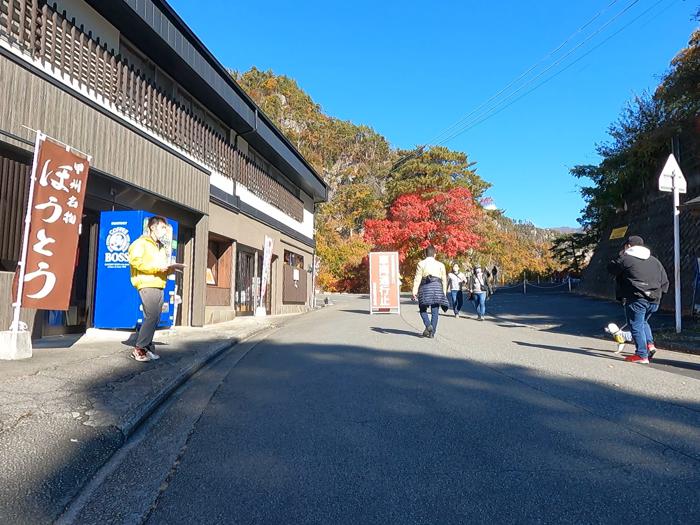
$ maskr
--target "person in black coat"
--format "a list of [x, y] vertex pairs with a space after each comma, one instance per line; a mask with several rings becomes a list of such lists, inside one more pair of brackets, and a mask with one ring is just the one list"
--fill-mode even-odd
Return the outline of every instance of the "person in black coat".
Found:
[[632, 335], [636, 345], [636, 353], [624, 360], [632, 362], [647, 363], [656, 351], [650, 326], [648, 322], [652, 314], [658, 310], [662, 295], [668, 291], [669, 283], [665, 269], [658, 259], [652, 256], [650, 250], [645, 246], [642, 238], [638, 236], [629, 236], [620, 255], [608, 263], [608, 270], [616, 279], [616, 296], [625, 306], [626, 314], [630, 324]]

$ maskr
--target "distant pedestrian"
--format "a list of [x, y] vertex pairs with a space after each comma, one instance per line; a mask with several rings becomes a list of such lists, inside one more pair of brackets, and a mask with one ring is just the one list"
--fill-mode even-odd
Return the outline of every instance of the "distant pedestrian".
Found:
[[173, 267], [169, 263], [168, 257], [163, 242], [167, 235], [167, 221], [164, 217], [154, 216], [147, 221], [148, 232], [143, 235], [133, 242], [129, 247], [128, 253], [131, 270], [131, 283], [138, 291], [141, 300], [143, 312], [143, 319], [131, 357], [140, 362], [146, 362], [159, 359], [159, 355], [154, 352], [153, 337], [161, 315], [164, 298], [164, 290], [168, 274], [172, 272]]
[[458, 318], [460, 314], [463, 303], [463, 290], [466, 286], [467, 276], [462, 272], [461, 272], [458, 264], [454, 264], [452, 270], [447, 277], [448, 285], [454, 316]]
[[498, 269], [496, 265], [494, 265], [491, 271], [491, 274], [493, 279], [493, 283], [494, 287], [498, 284]]
[[[413, 284], [413, 300], [418, 300], [420, 314], [425, 327], [423, 337], [435, 337], [438, 324], [439, 312], [441, 307], [447, 312], [448, 304], [446, 296], [447, 280], [445, 265], [435, 259], [436, 249], [432, 246], [428, 246], [425, 250], [425, 258], [418, 263]], [[429, 317], [427, 311], [429, 307], [431, 312]]]
[[469, 283], [469, 288], [471, 295], [479, 321], [483, 321], [486, 311], [486, 300], [491, 291], [488, 279], [488, 277], [479, 265], [477, 265], [470, 276]]
[[608, 270], [616, 279], [617, 289], [616, 294], [618, 299], [623, 302], [636, 348], [636, 353], [625, 358], [625, 361], [647, 364], [656, 352], [652, 332], [648, 322], [653, 313], [657, 311], [663, 294], [668, 291], [669, 283], [665, 269], [658, 259], [651, 255], [649, 248], [645, 247], [643, 239], [638, 236], [630, 236], [626, 241], [624, 246], [618, 257], [608, 264]]

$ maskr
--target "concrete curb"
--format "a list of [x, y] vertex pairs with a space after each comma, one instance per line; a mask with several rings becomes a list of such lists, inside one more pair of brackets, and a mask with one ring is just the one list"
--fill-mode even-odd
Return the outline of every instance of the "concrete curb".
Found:
[[690, 343], [686, 344], [677, 342], [670, 341], [666, 341], [662, 338], [658, 340], [655, 335], [655, 343], [657, 347], [662, 350], [671, 351], [693, 355], [700, 355], [700, 347], [692, 347]]
[[[60, 520], [76, 499], [79, 498], [86, 485], [112, 458], [147, 419], [196, 373], [226, 352], [254, 335], [277, 328], [279, 324], [271, 324], [266, 326], [257, 327], [233, 337], [229, 340], [213, 344], [211, 349], [194, 358], [188, 366], [182, 369], [162, 388], [153, 396], [119, 418], [117, 424], [95, 429], [96, 435], [89, 449], [82, 449], [70, 464], [65, 466], [66, 472], [71, 472], [77, 469], [81, 471], [75, 474], [74, 487], [55, 500], [55, 506], [51, 511], [53, 515], [50, 520]], [[88, 469], [78, 468], [79, 464], [89, 464]], [[101, 456], [99, 462], [94, 462], [94, 456]]]
[[275, 328], [275, 324], [263, 327], [259, 327], [243, 334], [237, 336], [228, 341], [215, 344], [210, 351], [196, 358], [190, 365], [183, 369], [152, 397], [144, 403], [136, 407], [120, 418], [116, 426], [125, 441], [135, 432], [137, 428], [155, 412], [171, 395], [201, 369], [227, 351], [231, 349], [243, 341], [259, 333]]

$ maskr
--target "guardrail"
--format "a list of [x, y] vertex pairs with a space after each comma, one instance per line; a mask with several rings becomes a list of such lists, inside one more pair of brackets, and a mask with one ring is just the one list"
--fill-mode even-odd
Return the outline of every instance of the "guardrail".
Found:
[[570, 280], [562, 283], [552, 283], [548, 285], [534, 284], [525, 279], [525, 280], [515, 283], [507, 285], [495, 286], [494, 288], [496, 291], [501, 290], [512, 290], [521, 289], [523, 294], [528, 294], [528, 287], [536, 290], [572, 292], [578, 285]]

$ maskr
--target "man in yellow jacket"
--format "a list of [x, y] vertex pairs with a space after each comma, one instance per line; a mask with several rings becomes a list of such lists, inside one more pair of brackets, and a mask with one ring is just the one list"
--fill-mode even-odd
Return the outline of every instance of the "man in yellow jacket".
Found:
[[148, 219], [148, 232], [141, 236], [130, 245], [128, 252], [131, 275], [131, 283], [138, 291], [141, 300], [143, 312], [143, 319], [131, 357], [143, 363], [160, 358], [153, 350], [153, 337], [161, 315], [164, 298], [164, 289], [168, 275], [173, 270], [174, 266], [169, 264], [168, 256], [162, 241], [167, 235], [167, 221], [164, 217], [154, 216]]

